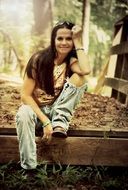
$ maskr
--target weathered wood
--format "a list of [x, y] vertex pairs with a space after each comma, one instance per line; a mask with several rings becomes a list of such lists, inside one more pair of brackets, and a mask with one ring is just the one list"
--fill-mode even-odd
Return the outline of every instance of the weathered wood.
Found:
[[[109, 59], [109, 63], [108, 67], [107, 74], [109, 77], [114, 77], [115, 76], [115, 72], [117, 65], [118, 55], [116, 54], [112, 55], [110, 55]], [[116, 45], [120, 44], [122, 34], [123, 28], [123, 26], [121, 26], [119, 30], [117, 31], [119, 32], [116, 31], [112, 44], [112, 46], [116, 46]], [[112, 88], [106, 87], [107, 89], [107, 95], [110, 96], [111, 96], [112, 92]]]
[[11, 161], [9, 160], [14, 160], [18, 161], [19, 159], [19, 154], [18, 145], [18, 141], [16, 136], [0, 136], [0, 163], [5, 163]]
[[[40, 137], [37, 137], [36, 140], [37, 145], [37, 149], [38, 161], [46, 161], [49, 163], [59, 163], [63, 164], [82, 165], [95, 165], [122, 166], [128, 166], [128, 139], [114, 138], [115, 139], [110, 138], [106, 138], [86, 137], [68, 137], [67, 139], [63, 139], [53, 138], [50, 144], [43, 143]], [[0, 139], [1, 143], [0, 148], [0, 163], [4, 163], [9, 161], [12, 160], [18, 161], [19, 159], [18, 144], [17, 137], [15, 136], [1, 136]]]
[[114, 89], [127, 95], [128, 95], [128, 81], [123, 79], [116, 78], [112, 78], [106, 77], [105, 81], [105, 85], [109, 85], [108, 86], [113, 88]]
[[109, 138], [107, 137], [111, 138], [109, 137], [114, 138], [128, 138], [128, 130], [124, 129], [112, 129], [108, 127], [107, 127], [103, 129], [99, 128], [95, 128], [89, 129], [90, 128], [83, 129], [79, 130], [81, 129], [75, 130], [69, 130], [68, 132], [68, 136], [71, 137], [96, 137]]
[[44, 149], [41, 145], [38, 150], [38, 154], [40, 157], [44, 156], [44, 159], [53, 162], [59, 162], [64, 164], [85, 165], [121, 165], [125, 166], [128, 165], [128, 148], [127, 150], [128, 140], [126, 139], [122, 139], [124, 140], [118, 139], [113, 139], [93, 138], [87, 138], [78, 137], [74, 138], [69, 138], [65, 140], [55, 140], [50, 144], [52, 145], [48, 146]]
[[9, 128], [5, 127], [7, 128], [0, 128], [0, 135], [16, 135], [16, 128]]
[[[116, 128], [118, 129], [113, 129], [109, 127], [101, 128], [91, 128], [79, 127], [79, 129], [69, 129], [68, 132], [68, 137], [102, 137], [106, 138], [107, 137], [118, 138], [116, 137], [123, 138], [128, 138], [128, 129], [122, 129], [122, 128], [120, 129]], [[0, 128], [0, 137], [1, 139], [1, 135], [11, 136], [15, 136], [17, 135], [16, 132], [16, 128]], [[38, 137], [42, 135], [43, 134], [39, 133], [36, 136]]]
[[123, 54], [127, 54], [128, 52], [128, 42], [126, 41], [127, 42], [122, 42], [119, 44], [111, 47], [110, 53], [111, 55], [118, 54], [118, 55]]
[[[112, 47], [110, 53], [112, 54], [110, 55], [117, 55], [117, 59], [115, 72], [113, 77], [119, 78], [123, 79], [128, 80], [128, 71], [127, 73], [128, 67], [128, 26], [128, 17], [126, 16], [120, 20], [122, 21], [117, 23], [119, 24], [115, 25], [115, 34], [118, 33], [119, 29], [122, 28], [122, 32], [120, 42], [116, 44]], [[127, 99], [126, 95], [121, 92], [114, 89], [114, 88], [110, 90], [112, 90], [111, 97], [113, 97], [119, 101], [120, 102], [124, 104], [128, 105], [127, 103]], [[112, 77], [111, 75], [110, 77]]]
[[[114, 77], [116, 66], [117, 59], [117, 55], [110, 55], [108, 69], [108, 73], [107, 71], [108, 76], [113, 77]], [[123, 28], [122, 26], [114, 37], [112, 44], [112, 46], [115, 46], [119, 44], [121, 40], [121, 39]]]

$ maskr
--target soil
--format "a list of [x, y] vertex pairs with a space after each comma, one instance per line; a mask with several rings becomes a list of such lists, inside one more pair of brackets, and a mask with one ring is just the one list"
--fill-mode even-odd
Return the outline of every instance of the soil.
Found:
[[[74, 128], [80, 127], [95, 128], [102, 128], [106, 127], [117, 128], [124, 130], [128, 130], [128, 107], [127, 107], [119, 102], [113, 98], [108, 97], [106, 96], [98, 95], [86, 92], [85, 91], [84, 97], [83, 97], [81, 102], [75, 111], [74, 116], [72, 119], [70, 127], [76, 127]], [[21, 81], [19, 84], [16, 80], [14, 81], [10, 79], [6, 78], [0, 77], [0, 127], [8, 128], [9, 127], [15, 127], [15, 115], [21, 102], [20, 101], [20, 97]]]

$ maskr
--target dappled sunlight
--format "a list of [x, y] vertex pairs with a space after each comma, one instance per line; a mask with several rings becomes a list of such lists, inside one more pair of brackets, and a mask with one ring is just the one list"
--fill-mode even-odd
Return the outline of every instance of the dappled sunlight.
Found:
[[6, 81], [10, 81], [10, 83], [13, 82], [11, 83], [16, 83], [20, 85], [23, 83], [23, 79], [17, 74], [16, 76], [16, 74], [12, 74], [0, 73], [0, 80]]
[[23, 4], [23, 1], [15, 0], [13, 0], [13, 2], [9, 0], [5, 0], [1, 2], [0, 7], [0, 11], [1, 11], [0, 15], [4, 16], [4, 21], [7, 22], [9, 21], [9, 26], [10, 24], [12, 28], [15, 27], [18, 29], [18, 27], [22, 27], [19, 29], [22, 29], [22, 32], [26, 30], [30, 24], [32, 17], [32, 13], [31, 11], [32, 7], [32, 3], [27, 1], [27, 3], [25, 0]]
[[88, 80], [88, 91], [93, 93], [94, 90], [97, 84], [97, 78], [95, 77], [88, 77], [87, 82]]
[[94, 28], [98, 41], [98, 42], [103, 43], [105, 43], [110, 40], [110, 36], [108, 35], [107, 34], [103, 29], [99, 28], [97, 28], [99, 27], [95, 25]]

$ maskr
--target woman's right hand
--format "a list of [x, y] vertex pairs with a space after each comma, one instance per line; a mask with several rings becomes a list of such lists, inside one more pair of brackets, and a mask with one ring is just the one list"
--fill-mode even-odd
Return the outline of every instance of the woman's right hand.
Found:
[[43, 128], [43, 130], [44, 134], [42, 139], [45, 141], [50, 142], [52, 137], [53, 129], [51, 123], [49, 124]]

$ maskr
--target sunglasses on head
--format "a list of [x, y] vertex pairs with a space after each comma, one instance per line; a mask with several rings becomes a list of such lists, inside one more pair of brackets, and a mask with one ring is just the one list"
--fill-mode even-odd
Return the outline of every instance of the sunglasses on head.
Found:
[[66, 26], [73, 27], [74, 25], [74, 24], [70, 22], [66, 21], [62, 21], [58, 22], [55, 26], [68, 25]]

